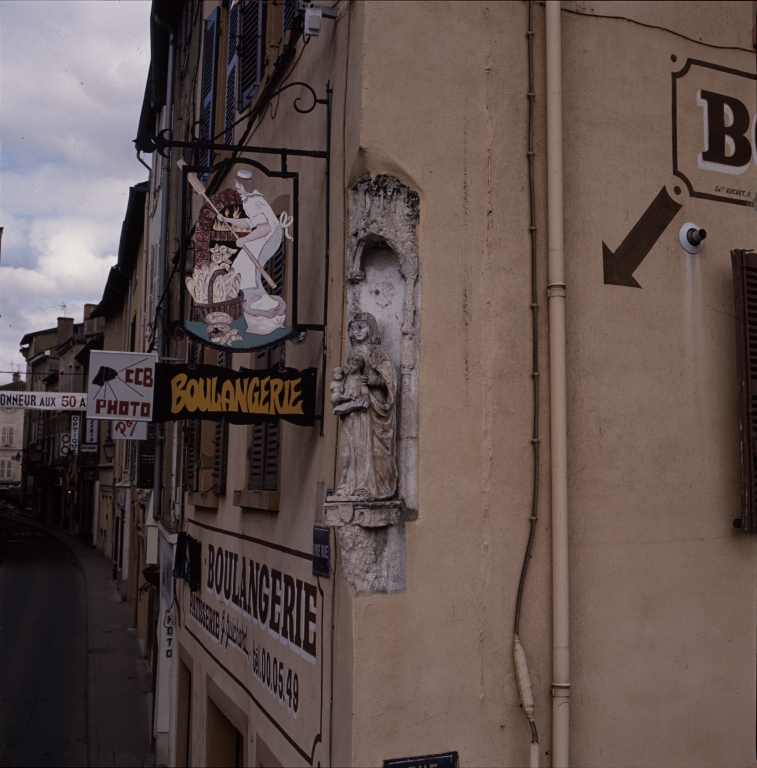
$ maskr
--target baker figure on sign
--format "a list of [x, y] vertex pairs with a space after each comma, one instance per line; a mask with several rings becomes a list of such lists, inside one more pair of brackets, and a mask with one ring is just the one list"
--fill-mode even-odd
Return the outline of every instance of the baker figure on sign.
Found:
[[288, 229], [293, 219], [284, 211], [278, 219], [262, 194], [255, 189], [252, 172], [245, 168], [237, 171], [235, 186], [241, 197], [246, 218], [229, 218], [219, 214], [217, 218], [222, 222], [239, 228], [250, 229], [249, 233], [237, 239], [236, 244], [241, 249], [233, 263], [233, 269], [241, 278], [241, 288], [244, 294], [244, 310], [248, 332], [263, 335], [270, 333], [284, 325], [286, 306], [282, 297], [269, 295], [264, 289], [260, 272], [247, 252], [248, 248], [263, 268], [281, 248], [284, 236], [291, 240]]

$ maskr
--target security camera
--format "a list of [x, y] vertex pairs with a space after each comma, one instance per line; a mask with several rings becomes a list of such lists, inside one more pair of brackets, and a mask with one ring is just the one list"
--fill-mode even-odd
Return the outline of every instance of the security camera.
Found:
[[688, 222], [683, 225], [679, 231], [679, 241], [684, 250], [692, 255], [698, 253], [704, 248], [704, 241], [707, 236], [707, 232], [696, 223]]

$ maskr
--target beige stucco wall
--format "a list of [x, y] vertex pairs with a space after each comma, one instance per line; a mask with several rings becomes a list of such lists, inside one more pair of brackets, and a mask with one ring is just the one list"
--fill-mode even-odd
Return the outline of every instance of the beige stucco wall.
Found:
[[[729, 250], [753, 243], [754, 210], [678, 195], [683, 207], [637, 272], [643, 291], [602, 284], [602, 240], [614, 250], [665, 183], [673, 195], [671, 158], [671, 74], [691, 57], [752, 72], [753, 53], [712, 49], [631, 22], [563, 14], [566, 230], [568, 301], [569, 478], [571, 519], [572, 761], [582, 765], [726, 765], [754, 763], [755, 698], [755, 542], [730, 526], [739, 509], [734, 330]], [[419, 522], [407, 526], [407, 593], [399, 595], [355, 599], [354, 763], [376, 764], [385, 757], [458, 749], [463, 764], [525, 764], [529, 734], [518, 704], [510, 660], [513, 605], [529, 515], [531, 387], [526, 142], [526, 4], [409, 4], [365, 4], [361, 142], [370, 172], [394, 172], [421, 193], [422, 305]], [[546, 344], [542, 337], [543, 446], [541, 519], [520, 632], [533, 667], [538, 725], [549, 750], [550, 674], [548, 391]], [[581, 4], [580, 11], [636, 18], [720, 45], [750, 47], [751, 4]], [[537, 148], [542, 332], [547, 331], [544, 171], [543, 7], [536, 6]], [[678, 244], [678, 228], [691, 219], [710, 233], [702, 257], [689, 257]]]
[[[692, 198], [672, 171], [671, 76], [689, 57], [752, 72], [754, 54], [700, 45], [751, 47], [752, 3], [625, 3], [565, 3], [563, 26], [572, 654], [572, 762], [577, 765], [752, 765], [755, 761], [755, 541], [731, 527], [740, 512], [733, 306], [729, 250], [754, 244], [754, 209]], [[327, 79], [333, 87], [330, 297], [327, 371], [342, 357], [345, 189], [365, 173], [391, 173], [420, 194], [419, 248], [421, 275], [419, 519], [406, 526], [406, 591], [400, 595], [357, 595], [343, 579], [335, 578], [332, 712], [327, 712], [321, 763], [375, 765], [388, 758], [457, 749], [462, 765], [524, 765], [530, 737], [512, 672], [512, 624], [516, 590], [528, 529], [532, 488], [532, 413], [530, 259], [528, 220], [526, 3], [416, 2], [340, 4], [339, 22], [326, 21], [296, 67], [296, 76], [321, 92]], [[544, 75], [544, 8], [535, 4], [537, 207], [542, 381], [540, 518], [520, 629], [531, 667], [543, 764], [549, 765], [551, 713], [551, 623]], [[232, 504], [232, 491], [245, 487], [247, 428], [230, 425], [227, 491], [216, 511], [186, 508], [200, 522], [308, 551], [318, 482], [333, 487], [337, 419], [326, 416], [323, 438], [318, 431], [283, 425], [280, 513], [248, 514]], [[177, 636], [193, 675], [192, 755], [196, 763], [205, 756], [205, 695], [209, 677], [247, 717], [249, 738], [260, 737], [285, 765], [298, 759], [246, 696], [179, 627]], [[683, 206], [634, 275], [643, 290], [603, 284], [602, 243], [616, 249], [663, 186]], [[311, 296], [301, 288], [300, 319], [316, 323], [321, 296], [322, 208], [302, 204], [302, 285], [316, 284]], [[295, 117], [284, 98], [275, 120], [264, 119], [254, 138], [260, 145], [321, 146], [322, 114]], [[709, 231], [702, 255], [687, 256], [677, 241], [683, 222], [695, 221]], [[315, 161], [291, 161], [303, 170], [301, 200], [322, 199], [323, 177]], [[305, 346], [287, 345], [287, 366], [319, 365], [319, 334], [313, 332]], [[265, 194], [272, 201], [286, 189], [271, 182]], [[754, 189], [754, 165], [738, 182]], [[251, 364], [238, 354], [234, 366]]]

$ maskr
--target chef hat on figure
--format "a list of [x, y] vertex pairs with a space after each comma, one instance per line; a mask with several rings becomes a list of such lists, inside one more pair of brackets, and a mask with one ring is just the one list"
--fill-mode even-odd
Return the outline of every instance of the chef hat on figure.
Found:
[[236, 181], [249, 193], [253, 192], [255, 188], [252, 178], [252, 171], [245, 169], [241, 169], [237, 171], [236, 177]]

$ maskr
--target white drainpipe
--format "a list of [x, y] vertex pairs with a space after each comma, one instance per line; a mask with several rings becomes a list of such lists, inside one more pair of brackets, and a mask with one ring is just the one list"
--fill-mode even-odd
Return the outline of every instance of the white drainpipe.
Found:
[[567, 768], [569, 764], [569, 591], [568, 524], [567, 435], [565, 284], [563, 177], [561, 23], [561, 5], [559, 0], [546, 0], [546, 76], [548, 211], [548, 286], [550, 342], [549, 347], [550, 391], [552, 520], [553, 650], [552, 696], [553, 700], [552, 768]]

